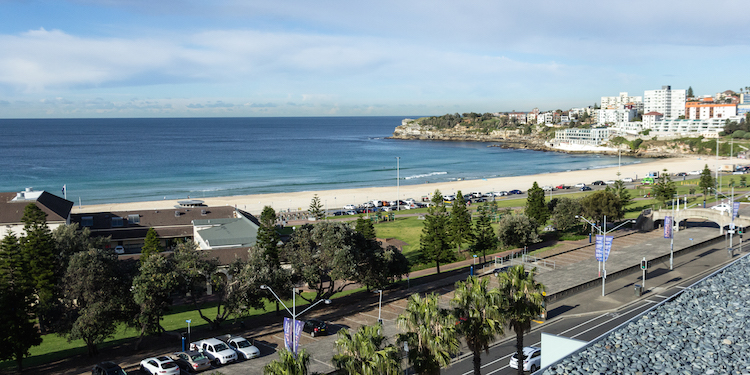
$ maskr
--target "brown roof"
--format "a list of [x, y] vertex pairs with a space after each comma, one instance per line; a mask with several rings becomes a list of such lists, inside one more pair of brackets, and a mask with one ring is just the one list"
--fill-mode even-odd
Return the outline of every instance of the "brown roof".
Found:
[[658, 112], [653, 111], [648, 113], [647, 113], [642, 116], [663, 116], [663, 114]]
[[[154, 228], [160, 238], [170, 238], [193, 237], [193, 220], [228, 218], [234, 218], [234, 207], [225, 206], [221, 207], [202, 207], [165, 209], [157, 210], [117, 211], [90, 213], [77, 213], [71, 215], [71, 222], [81, 224], [84, 218], [91, 217], [93, 225], [89, 227], [94, 235], [101, 236], [112, 236], [113, 241], [128, 239], [144, 239], [149, 228]], [[113, 227], [113, 218], [122, 218], [122, 226]], [[138, 215], [138, 222], [130, 223], [129, 215]]]
[[[238, 247], [236, 248], [229, 248], [206, 250], [199, 250], [207, 253], [209, 259], [214, 258], [218, 259], [220, 265], [228, 265], [237, 258], [247, 261], [248, 255], [249, 247]], [[135, 254], [119, 255], [119, 260], [139, 260], [141, 256], [140, 252]], [[161, 252], [163, 254], [171, 256], [172, 252]]]
[[30, 203], [34, 204], [47, 214], [47, 222], [66, 222], [69, 214], [74, 203], [44, 191], [42, 191], [39, 197], [35, 200], [30, 200], [10, 201], [17, 196], [17, 193], [0, 193], [0, 224], [20, 224], [25, 207]]

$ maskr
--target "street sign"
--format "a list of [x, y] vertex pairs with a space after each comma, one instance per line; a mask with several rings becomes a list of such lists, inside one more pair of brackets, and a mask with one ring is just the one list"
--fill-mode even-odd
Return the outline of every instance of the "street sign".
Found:
[[734, 234], [735, 232], [735, 230], [733, 229], [731, 229], [727, 231], [729, 234]]
[[666, 216], [664, 219], [664, 238], [672, 238], [672, 228], [673, 220], [671, 216]]

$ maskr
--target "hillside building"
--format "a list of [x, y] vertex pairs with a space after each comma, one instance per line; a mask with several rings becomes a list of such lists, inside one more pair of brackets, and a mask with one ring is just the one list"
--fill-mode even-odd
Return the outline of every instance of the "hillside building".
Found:
[[644, 112], [658, 112], [663, 114], [665, 119], [674, 119], [685, 115], [686, 90], [672, 90], [671, 86], [665, 85], [659, 90], [648, 90], [644, 92]]
[[700, 119], [721, 118], [725, 118], [737, 116], [737, 103], [720, 103], [714, 102], [714, 98], [708, 97], [697, 100], [686, 102], [685, 107], [686, 112], [685, 117], [688, 119]]
[[643, 97], [639, 96], [629, 96], [627, 92], [620, 92], [618, 96], [601, 97], [601, 109], [623, 109], [625, 108], [636, 109], [636, 111], [643, 111], [644, 105]]

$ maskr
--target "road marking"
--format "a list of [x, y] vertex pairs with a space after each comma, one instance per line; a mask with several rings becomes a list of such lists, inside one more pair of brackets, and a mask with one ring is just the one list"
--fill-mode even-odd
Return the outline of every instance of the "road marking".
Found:
[[661, 295], [656, 295], [653, 297], [664, 298], [666, 299], [670, 297]]
[[538, 324], [542, 324], [544, 323], [543, 321], [533, 320], [532, 321]]
[[658, 303], [660, 302], [649, 300], [648, 299], [644, 301], [644, 302], [656, 304], [657, 303]]
[[[581, 335], [599, 327], [612, 321], [619, 318], [621, 316], [628, 313], [632, 312], [641, 307], [646, 307], [644, 306], [641, 306], [634, 308], [627, 312], [617, 317], [613, 318], [601, 323], [575, 335], [570, 337], [571, 338], [575, 338]], [[656, 302], [651, 302], [654, 303]]]

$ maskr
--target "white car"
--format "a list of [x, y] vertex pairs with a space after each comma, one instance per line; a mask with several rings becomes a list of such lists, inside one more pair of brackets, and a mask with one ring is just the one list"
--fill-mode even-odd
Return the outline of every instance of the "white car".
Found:
[[609, 180], [605, 181], [606, 186], [607, 185], [611, 185], [615, 184], [615, 181], [613, 180]]
[[344, 211], [345, 210], [354, 210], [357, 208], [354, 205], [350, 204], [343, 206]]
[[258, 357], [260, 353], [259, 349], [255, 346], [251, 344], [248, 340], [242, 337], [234, 337], [230, 335], [226, 340], [222, 340], [228, 344], [230, 348], [237, 352], [239, 356], [246, 360]]
[[228, 347], [227, 344], [215, 338], [210, 338], [198, 342], [196, 346], [210, 359], [213, 364], [217, 365], [219, 364], [224, 365], [237, 360], [237, 353]]
[[630, 177], [627, 177], [622, 179], [623, 182], [631, 183], [635, 180], [634, 179]]
[[542, 189], [544, 191], [552, 191], [555, 189], [551, 186], [543, 186]]
[[722, 212], [723, 214], [724, 212], [728, 213], [732, 212], [732, 208], [730, 204], [726, 203], [722, 203], [711, 207], [711, 209], [717, 210]]
[[585, 187], [587, 185], [584, 183], [578, 183], [574, 185], [574, 187], [579, 188]]
[[[523, 347], [523, 371], [529, 371], [532, 373], [536, 371], [540, 368], [541, 360], [541, 348], [537, 347]], [[517, 353], [514, 352], [510, 360], [509, 367], [514, 369], [518, 369], [518, 364]]]
[[692, 171], [688, 172], [688, 175], [699, 175], [703, 172], [702, 171], [696, 170], [697, 171]]
[[166, 356], [161, 356], [159, 357], [149, 358], [145, 359], [140, 362], [140, 368], [141, 372], [145, 372], [152, 375], [159, 374], [176, 375], [180, 375], [180, 369], [178, 365], [170, 358]]

